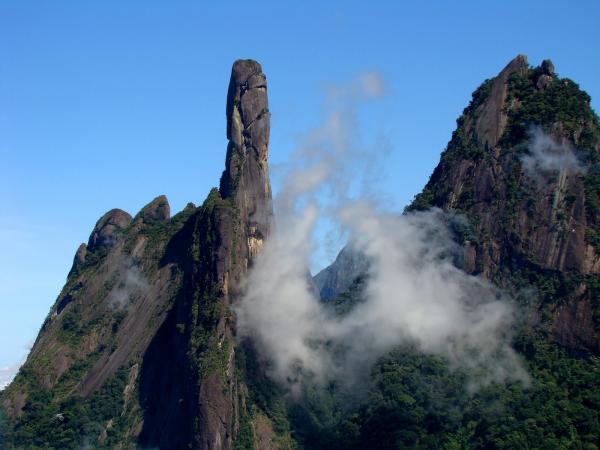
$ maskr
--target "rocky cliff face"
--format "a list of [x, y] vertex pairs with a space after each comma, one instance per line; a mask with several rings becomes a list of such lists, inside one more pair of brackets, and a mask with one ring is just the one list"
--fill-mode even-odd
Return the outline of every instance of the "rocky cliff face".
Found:
[[[415, 199], [406, 211], [439, 207], [446, 211], [465, 215], [470, 225], [456, 232], [464, 247], [464, 259], [461, 263], [468, 272], [481, 275], [515, 292], [533, 287], [537, 292], [529, 291], [529, 300], [535, 304], [532, 322], [543, 322], [552, 338], [572, 349], [600, 352], [600, 233], [600, 129], [597, 117], [590, 107], [590, 99], [573, 81], [559, 78], [551, 61], [545, 59], [539, 67], [531, 68], [525, 56], [518, 55], [495, 77], [485, 81], [473, 94], [473, 99], [457, 121], [457, 128], [424, 190]], [[345, 291], [368, 264], [346, 246], [333, 264], [313, 277], [323, 299], [328, 300]]]
[[[476, 90], [430, 180], [408, 210], [436, 207], [465, 216], [469, 221], [457, 221], [456, 235], [465, 250], [461, 263], [468, 272], [481, 275], [510, 290], [531, 309], [524, 331], [515, 339], [515, 346], [525, 357], [538, 380], [530, 393], [518, 387], [491, 386], [491, 395], [461, 397], [458, 378], [449, 384], [452, 373], [440, 373], [441, 363], [416, 354], [398, 354], [374, 372], [372, 406], [354, 411], [344, 401], [332, 404], [335, 387], [329, 385], [323, 402], [315, 405], [318, 394], [305, 405], [286, 405], [279, 388], [265, 377], [265, 370], [249, 342], [238, 341], [231, 306], [242, 292], [244, 278], [270, 232], [272, 211], [267, 160], [270, 122], [266, 79], [258, 62], [247, 60], [234, 62], [226, 106], [228, 148], [219, 189], [214, 188], [200, 208], [191, 204], [172, 218], [166, 197], [157, 197], [134, 216], [115, 208], [98, 220], [87, 243], [79, 246], [65, 285], [45, 321], [28, 358], [13, 383], [0, 394], [0, 448], [124, 448], [261, 449], [292, 448], [291, 429], [313, 448], [375, 448], [383, 444], [424, 446], [433, 435], [442, 433], [438, 446], [470, 441], [468, 448], [508, 448], [532, 446], [550, 434], [563, 440], [549, 440], [548, 448], [597, 441], [596, 358], [571, 356], [598, 354], [600, 345], [600, 128], [587, 95], [572, 81], [559, 78], [549, 60], [532, 69], [522, 55]], [[366, 261], [346, 248], [334, 265], [315, 277], [324, 299], [347, 289], [350, 294], [331, 304], [341, 312], [360, 300]], [[491, 398], [505, 402], [488, 413], [478, 411]], [[461, 401], [467, 414], [457, 423], [454, 416]], [[432, 386], [449, 390], [428, 400]], [[442, 397], [449, 410], [430, 411]], [[436, 372], [439, 380], [429, 385], [427, 381]]]
[[229, 141], [227, 152], [226, 168], [221, 179], [220, 193], [223, 198], [231, 198], [239, 209], [241, 219], [246, 225], [246, 234], [252, 255], [259, 249], [264, 238], [268, 235], [272, 216], [272, 203], [267, 162], [270, 126], [270, 116], [268, 105], [266, 78], [259, 64], [251, 60], [242, 60], [235, 63], [232, 71], [227, 100], [227, 137]]
[[[383, 358], [371, 369], [369, 396], [362, 406], [339, 413], [347, 407], [347, 396], [335, 396], [335, 387], [328, 386], [320, 395], [311, 392], [303, 406], [306, 414], [293, 423], [299, 441], [305, 449], [424, 448], [498, 449], [531, 448], [596, 448], [600, 433], [598, 424], [600, 369], [598, 362], [600, 319], [599, 258], [600, 128], [587, 95], [572, 81], [558, 77], [550, 60], [531, 68], [523, 56], [516, 57], [495, 78], [486, 81], [474, 92], [472, 101], [457, 121], [457, 128], [428, 183], [405, 212], [436, 207], [448, 211], [448, 223], [458, 244], [454, 262], [470, 273], [484, 277], [512, 293], [517, 313], [515, 327], [509, 331], [513, 346], [530, 378], [530, 383], [496, 383], [465, 392], [464, 381], [456, 367], [444, 372], [453, 365], [403, 344]], [[351, 286], [328, 305], [341, 315], [364, 300], [364, 277], [354, 278], [346, 247], [333, 265], [317, 276], [328, 287]], [[470, 377], [475, 373], [468, 369], [462, 373]]]
[[[198, 399], [195, 415], [199, 419], [194, 427], [194, 447], [204, 449], [231, 449], [235, 436], [239, 433], [241, 408], [245, 408], [245, 399], [236, 373], [234, 335], [234, 320], [229, 309], [231, 303], [241, 292], [241, 284], [254, 257], [261, 248], [265, 239], [269, 234], [272, 215], [272, 205], [267, 160], [270, 124], [270, 115], [268, 109], [266, 78], [257, 62], [250, 60], [239, 60], [233, 66], [227, 100], [227, 136], [229, 140], [225, 170], [221, 178], [220, 192], [213, 191], [205, 205], [205, 214], [197, 218], [188, 247], [192, 250], [194, 265], [187, 287], [191, 300], [186, 326], [189, 330], [189, 352], [192, 356], [192, 378], [196, 378], [197, 391], [193, 397]], [[203, 335], [207, 332], [212, 335], [207, 339]]]
[[355, 250], [351, 246], [346, 246], [340, 252], [333, 263], [316, 274], [313, 279], [316, 289], [321, 300], [328, 301], [349, 290], [355, 280], [366, 272], [368, 268], [368, 262], [365, 256]]
[[597, 285], [600, 266], [597, 234], [599, 225], [598, 188], [600, 133], [597, 116], [591, 110], [589, 97], [571, 80], [558, 78], [551, 62], [546, 60], [539, 67], [530, 68], [524, 56], [518, 56], [495, 77], [483, 83], [457, 122], [457, 128], [423, 192], [417, 196], [409, 209], [420, 209], [432, 206], [465, 214], [472, 226], [463, 233], [466, 269], [502, 284], [537, 286], [540, 298], [537, 309], [553, 317], [548, 325], [554, 339], [571, 347], [600, 351], [598, 324], [594, 317], [599, 306]]
[[[66, 284], [45, 321], [26, 362], [13, 382], [2, 395], [2, 407], [15, 424], [13, 439], [21, 446], [59, 447], [69, 441], [65, 436], [74, 433], [71, 427], [83, 427], [86, 423], [76, 423], [75, 413], [66, 413], [69, 404], [100, 396], [104, 387], [118, 381], [127, 392], [111, 402], [107, 409], [127, 417], [131, 428], [117, 438], [126, 441], [133, 438], [142, 421], [141, 413], [132, 398], [140, 365], [149, 342], [163, 320], [177, 290], [178, 276], [173, 272], [174, 264], [159, 264], [160, 258], [168, 242], [169, 236], [177, 231], [193, 207], [170, 219], [166, 197], [159, 197], [142, 209], [135, 219], [119, 209], [109, 211], [96, 224], [87, 244], [82, 244], [77, 251]], [[97, 421], [96, 438], [105, 437], [110, 428], [109, 421], [117, 417]]]
[[272, 211], [267, 160], [270, 118], [268, 108], [266, 78], [259, 64], [249, 59], [234, 62], [227, 100], [227, 158], [219, 190], [213, 189], [201, 208], [191, 204], [171, 219], [167, 198], [158, 196], [134, 217], [119, 209], [111, 210], [98, 221], [87, 243], [78, 248], [67, 282], [45, 322], [27, 360], [12, 384], [2, 394], [2, 406], [9, 423], [2, 442], [5, 447], [35, 446], [50, 448], [135, 446], [167, 448], [232, 449], [237, 438], [261, 443], [260, 448], [273, 448], [275, 436], [269, 420], [247, 404], [247, 388], [236, 364], [235, 320], [230, 310], [249, 266], [269, 234]]

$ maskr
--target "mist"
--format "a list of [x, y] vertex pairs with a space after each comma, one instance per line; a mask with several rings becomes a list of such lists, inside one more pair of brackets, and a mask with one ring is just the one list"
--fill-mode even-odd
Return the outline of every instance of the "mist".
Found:
[[20, 365], [11, 366], [0, 368], [0, 391], [2, 390], [10, 384], [18, 372]]
[[119, 271], [119, 281], [111, 290], [108, 297], [108, 302], [110, 307], [116, 309], [123, 309], [130, 305], [133, 300], [138, 296], [142, 295], [149, 287], [149, 283], [140, 270], [138, 266], [132, 258], [126, 258]]
[[24, 354], [16, 364], [11, 365], [0, 368], [0, 391], [7, 387], [13, 380], [18, 373], [20, 368], [25, 362], [30, 351], [33, 345], [33, 341], [31, 341], [23, 348]]
[[[356, 384], [378, 359], [400, 344], [411, 344], [424, 353], [443, 356], [451, 367], [477, 373], [470, 381], [470, 387], [511, 380], [528, 381], [528, 377], [510, 343], [515, 321], [515, 310], [510, 298], [482, 278], [469, 275], [457, 268], [453, 262], [460, 252], [448, 224], [453, 218], [439, 210], [401, 214], [390, 210], [374, 194], [373, 184], [378, 170], [378, 145], [371, 150], [358, 146], [356, 108], [359, 103], [381, 97], [385, 92], [383, 83], [375, 73], [330, 90], [326, 103], [330, 108], [321, 126], [309, 133], [294, 153], [274, 202], [275, 218], [274, 229], [249, 273], [243, 296], [235, 305], [239, 335], [253, 340], [273, 379], [296, 393], [309, 378], [313, 382], [339, 381]], [[364, 299], [345, 315], [337, 316], [319, 299], [306, 275], [313, 255], [319, 248], [319, 230], [324, 219], [339, 236], [343, 236], [370, 260], [363, 293]]]
[[534, 178], [538, 177], [540, 173], [563, 172], [573, 174], [586, 172], [586, 166], [577, 158], [575, 146], [566, 140], [558, 141], [552, 136], [545, 133], [540, 126], [534, 126], [528, 132], [530, 140], [528, 147], [529, 152], [521, 157], [521, 160], [525, 173]]

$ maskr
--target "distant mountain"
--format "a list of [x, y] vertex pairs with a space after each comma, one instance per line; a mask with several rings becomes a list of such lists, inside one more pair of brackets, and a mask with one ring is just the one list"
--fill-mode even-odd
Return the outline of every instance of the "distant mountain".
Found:
[[349, 289], [356, 278], [365, 273], [368, 267], [368, 261], [366, 257], [357, 250], [349, 246], [345, 246], [340, 252], [333, 263], [314, 276], [313, 280], [320, 297], [324, 301], [332, 300]]

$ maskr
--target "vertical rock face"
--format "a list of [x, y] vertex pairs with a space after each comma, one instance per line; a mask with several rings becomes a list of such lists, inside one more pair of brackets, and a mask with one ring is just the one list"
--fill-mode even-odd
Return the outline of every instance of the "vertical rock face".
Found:
[[[138, 400], [138, 370], [151, 342], [166, 318], [180, 287], [181, 276], [177, 263], [164, 257], [170, 241], [178, 233], [193, 211], [188, 209], [169, 219], [166, 197], [159, 197], [141, 210], [136, 221], [125, 211], [113, 209], [101, 217], [92, 231], [87, 245], [83, 244], [78, 249], [64, 287], [45, 321], [26, 361], [14, 381], [1, 395], [0, 403], [14, 426], [4, 437], [0, 431], [0, 448], [78, 448], [84, 445], [83, 438], [90, 440], [85, 445], [127, 446], [135, 442], [146, 415]], [[110, 425], [119, 419], [123, 425], [118, 431]], [[63, 419], [59, 423], [54, 419], [58, 413]]]
[[94, 251], [102, 247], [106, 247], [112, 245], [115, 241], [115, 236], [119, 231], [124, 229], [131, 222], [132, 218], [129, 214], [119, 209], [113, 209], [100, 218], [90, 236], [87, 247], [89, 251]]
[[87, 245], [83, 243], [78, 247], [78, 248], [75, 255], [73, 260], [73, 264], [70, 273], [69, 271], [69, 275], [78, 270], [85, 264], [85, 261], [87, 253]]
[[[219, 190], [213, 189], [204, 203], [188, 220], [178, 235], [171, 240], [167, 259], [173, 258], [183, 275], [182, 284], [173, 308], [159, 334], [152, 342], [147, 357], [146, 370], [142, 372], [142, 386], [147, 386], [149, 409], [139, 441], [142, 446], [163, 448], [184, 447], [206, 450], [231, 450], [239, 434], [241, 418], [248, 417], [244, 386], [236, 365], [235, 318], [229, 307], [241, 293], [242, 282], [254, 257], [269, 234], [272, 215], [272, 204], [267, 161], [269, 136], [269, 120], [266, 78], [257, 62], [248, 59], [234, 62], [227, 98], [227, 135], [229, 143]], [[157, 394], [152, 385], [170, 386]], [[168, 348], [178, 349], [165, 355]]]
[[465, 264], [467, 269], [501, 283], [510, 282], [521, 286], [532, 285], [538, 287], [544, 306], [555, 317], [552, 326], [554, 338], [569, 346], [600, 351], [598, 324], [594, 325], [592, 304], [597, 297], [596, 286], [600, 271], [598, 230], [600, 225], [598, 203], [600, 136], [597, 117], [591, 109], [589, 97], [570, 80], [558, 78], [550, 61], [546, 59], [540, 67], [530, 68], [524, 56], [517, 56], [496, 77], [485, 82], [473, 93], [473, 99], [457, 122], [457, 128], [423, 192], [416, 197], [410, 209], [419, 209], [434, 206], [463, 213], [470, 219], [472, 229], [465, 237]]
[[[245, 400], [239, 390], [239, 380], [236, 373], [235, 356], [234, 320], [228, 308], [240, 293], [240, 286], [254, 257], [269, 234], [272, 217], [272, 203], [267, 161], [270, 117], [268, 107], [266, 78], [257, 62], [250, 60], [238, 60], [233, 65], [227, 100], [227, 136], [229, 140], [225, 168], [221, 180], [220, 190], [212, 192], [203, 207], [203, 215], [198, 217], [191, 246], [196, 245], [200, 257], [194, 264], [196, 268], [191, 283], [194, 298], [200, 298], [196, 308], [192, 302], [191, 311], [199, 311], [210, 306], [206, 304], [208, 295], [213, 298], [209, 302], [218, 307], [221, 313], [208, 317], [201, 312], [191, 325], [191, 329], [201, 329], [212, 334], [206, 343], [191, 342], [191, 353], [197, 357], [193, 364], [193, 376], [198, 376], [197, 407], [195, 414], [198, 419], [194, 429], [193, 447], [201, 449], [230, 449], [239, 430], [240, 408], [244, 408]], [[217, 358], [223, 363], [219, 366], [206, 368], [206, 360]]]
[[[489, 89], [489, 95], [486, 100], [478, 106], [474, 112], [475, 121], [474, 126], [474, 135], [479, 145], [485, 148], [495, 148], [506, 126], [507, 118], [507, 112], [503, 107], [506, 100], [508, 87], [508, 78], [513, 74], [525, 74], [528, 68], [527, 59], [524, 55], [519, 55], [508, 64], [491, 82]], [[467, 128], [471, 128], [471, 124], [467, 124]]]
[[271, 194], [267, 162], [270, 126], [270, 116], [268, 105], [266, 78], [259, 63], [252, 60], [239, 60], [234, 63], [228, 91], [226, 112], [227, 116], [227, 137], [229, 141], [226, 160], [226, 168], [221, 179], [220, 193], [223, 198], [232, 198], [235, 204], [239, 208], [241, 221], [245, 224], [250, 253], [254, 254], [261, 246], [264, 238], [268, 235], [272, 213]]
[[334, 299], [340, 294], [348, 291], [354, 281], [360, 276], [367, 272], [369, 263], [367, 258], [362, 254], [358, 252], [350, 246], [346, 246], [340, 252], [333, 263], [316, 274], [313, 279], [316, 289], [321, 300], [326, 301]]
[[[272, 207], [267, 161], [269, 137], [269, 120], [266, 79], [258, 62], [247, 60], [234, 62], [227, 98], [227, 134], [229, 141], [220, 189], [213, 189], [201, 207], [190, 205], [172, 218], [166, 196], [157, 197], [134, 216], [114, 208], [99, 219], [86, 244], [80, 245], [66, 283], [43, 326], [25, 365], [13, 383], [0, 394], [0, 405], [14, 425], [5, 438], [0, 429], [0, 447], [77, 448], [85, 444], [76, 439], [86, 439], [85, 446], [161, 448], [232, 449], [243, 419], [247, 438], [251, 413], [247, 407], [246, 388], [236, 365], [235, 317], [229, 307], [239, 294], [248, 269], [270, 231]], [[254, 433], [251, 440], [272, 443], [268, 427], [264, 437]]]
[[170, 219], [170, 207], [166, 196], [162, 195], [157, 197], [151, 202], [147, 205], [138, 213], [136, 217], [137, 221], [139, 221], [147, 223], [151, 223], [164, 221]]

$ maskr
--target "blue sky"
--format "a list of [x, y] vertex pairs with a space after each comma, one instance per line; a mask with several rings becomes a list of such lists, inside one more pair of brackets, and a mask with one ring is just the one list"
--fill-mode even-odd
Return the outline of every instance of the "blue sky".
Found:
[[532, 65], [551, 57], [559, 74], [573, 79], [592, 96], [596, 110], [600, 96], [600, 3], [551, 1], [380, 2], [376, 1], [288, 2], [97, 1], [0, 1], [0, 307], [0, 369], [16, 364], [24, 355], [63, 284], [78, 244], [86, 241], [98, 217], [115, 206], [134, 214], [156, 195], [167, 194], [174, 213], [190, 202], [201, 203], [211, 187], [217, 185], [225, 156], [225, 97], [231, 65], [236, 58], [253, 58], [260, 61], [268, 78], [272, 124], [270, 160], [274, 168], [287, 159], [300, 137], [323, 120], [323, 98], [327, 87], [369, 71], [380, 74], [386, 85], [382, 100], [363, 104], [357, 116], [367, 142], [382, 136], [390, 143], [379, 185], [398, 212], [421, 189], [437, 162], [472, 91], [519, 53], [527, 54]]

